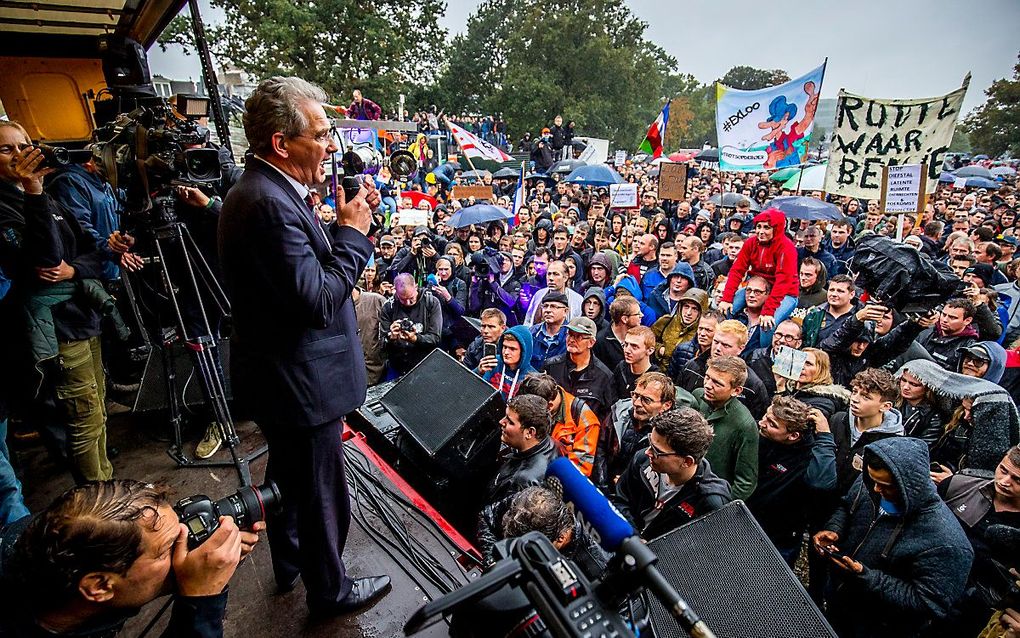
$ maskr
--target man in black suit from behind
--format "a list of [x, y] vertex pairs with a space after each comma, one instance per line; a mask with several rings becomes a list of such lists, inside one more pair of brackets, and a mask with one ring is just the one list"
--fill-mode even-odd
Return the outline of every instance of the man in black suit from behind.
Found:
[[277, 482], [283, 498], [283, 512], [266, 521], [275, 577], [280, 591], [292, 590], [299, 576], [305, 582], [307, 604], [314, 615], [335, 615], [359, 610], [384, 594], [390, 587], [388, 576], [350, 579], [341, 559], [350, 523], [350, 498], [347, 488], [341, 437], [345, 416], [363, 403], [366, 392], [366, 375], [351, 294], [373, 250], [367, 235], [380, 195], [369, 182], [349, 203], [338, 193], [337, 223], [326, 230], [310, 207], [309, 187], [325, 181], [324, 162], [337, 150], [323, 106], [327, 96], [320, 88], [295, 77], [274, 77], [262, 82], [245, 103], [244, 128], [252, 154], [239, 181], [226, 197], [219, 222], [218, 242], [225, 282], [232, 301], [234, 328], [231, 353], [232, 387], [239, 408], [256, 421], [270, 445], [266, 477]]

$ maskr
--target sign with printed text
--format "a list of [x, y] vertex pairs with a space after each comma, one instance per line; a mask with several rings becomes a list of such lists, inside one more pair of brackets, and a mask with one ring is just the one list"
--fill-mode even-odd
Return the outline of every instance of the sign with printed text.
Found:
[[616, 150], [614, 157], [614, 165], [618, 167], [625, 165], [627, 153], [626, 150]]
[[961, 88], [943, 96], [909, 100], [888, 100], [869, 98], [840, 91], [823, 191], [834, 196], [847, 196], [865, 199], [881, 199], [883, 166], [926, 164], [926, 193], [932, 193], [937, 185], [945, 154], [950, 146], [970, 79], [969, 73]]
[[925, 180], [924, 172], [925, 168], [923, 164], [884, 166], [882, 203], [884, 212], [889, 213], [915, 213], [923, 207], [923, 192]]
[[427, 225], [431, 214], [429, 210], [407, 209], [399, 209], [396, 216], [396, 221], [391, 222], [393, 226], [420, 226]]
[[491, 186], [483, 185], [458, 185], [453, 188], [452, 193], [454, 198], [459, 199], [465, 199], [473, 197], [477, 200], [493, 200], [493, 192]]
[[634, 183], [623, 183], [621, 184], [612, 184], [609, 186], [610, 208], [638, 208], [638, 184]]
[[662, 162], [659, 166], [659, 176], [658, 195], [660, 199], [677, 200], [682, 200], [686, 198], [687, 177], [688, 167], [686, 163], [678, 164]]

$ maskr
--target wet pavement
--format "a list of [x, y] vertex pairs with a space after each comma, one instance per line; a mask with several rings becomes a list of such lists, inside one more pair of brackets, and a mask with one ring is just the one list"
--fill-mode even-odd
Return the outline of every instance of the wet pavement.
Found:
[[[291, 593], [276, 595], [268, 544], [263, 540], [239, 567], [231, 581], [225, 624], [225, 636], [261, 637], [326, 636], [378, 638], [403, 635], [403, 624], [426, 599], [422, 591], [394, 559], [390, 557], [353, 521], [344, 556], [350, 574], [355, 577], [387, 573], [393, 580], [393, 589], [381, 601], [359, 615], [322, 620], [310, 620], [304, 602], [304, 588], [300, 583]], [[113, 461], [116, 477], [168, 483], [173, 489], [175, 498], [202, 493], [216, 500], [235, 491], [239, 483], [232, 467], [179, 468], [166, 453], [165, 426], [154, 419], [130, 414], [125, 407], [113, 404], [109, 423], [109, 442], [121, 451]], [[38, 511], [74, 483], [67, 472], [51, 461], [38, 441], [12, 441], [19, 475], [23, 477], [26, 501], [31, 511]], [[150, 604], [124, 628], [122, 636], [139, 636], [165, 602], [161, 600]], [[426, 534], [413, 535], [430, 550], [430, 555], [442, 557], [442, 564], [459, 575], [464, 574], [450, 556], [451, 550]], [[254, 423], [243, 423], [238, 426], [242, 452], [258, 448], [264, 442]], [[255, 483], [261, 483], [267, 460], [265, 454], [252, 462], [251, 469]], [[444, 623], [439, 623], [417, 634], [431, 638], [447, 635]], [[146, 635], [159, 636], [169, 616], [167, 612]], [[193, 432], [185, 449], [190, 454], [201, 433]], [[229, 460], [229, 453], [222, 449], [214, 458]], [[406, 521], [411, 517], [403, 512], [401, 518]]]

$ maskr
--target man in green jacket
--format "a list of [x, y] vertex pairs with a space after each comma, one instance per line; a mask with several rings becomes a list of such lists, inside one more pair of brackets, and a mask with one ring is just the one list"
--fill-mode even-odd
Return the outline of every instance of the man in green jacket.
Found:
[[758, 432], [756, 422], [747, 409], [737, 398], [741, 393], [748, 374], [746, 363], [737, 356], [722, 356], [710, 359], [704, 378], [704, 386], [693, 391], [698, 403], [697, 407], [713, 428], [715, 436], [706, 456], [716, 474], [729, 482], [733, 499], [747, 499], [756, 489], [758, 472]]

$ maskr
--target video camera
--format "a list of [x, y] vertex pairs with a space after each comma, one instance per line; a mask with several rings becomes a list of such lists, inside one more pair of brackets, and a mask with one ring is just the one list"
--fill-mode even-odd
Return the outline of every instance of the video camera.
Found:
[[214, 502], [208, 496], [201, 494], [187, 497], [178, 501], [174, 508], [178, 515], [180, 522], [185, 524], [188, 529], [188, 549], [193, 549], [207, 540], [219, 527], [219, 518], [224, 515], [233, 518], [240, 529], [251, 530], [255, 523], [265, 520], [267, 515], [277, 511], [281, 502], [281, 495], [277, 486], [273, 481], [268, 481], [261, 486], [243, 486], [235, 493]]
[[128, 225], [158, 228], [177, 222], [175, 186], [197, 187], [214, 185], [221, 180], [221, 166], [218, 150], [206, 147], [209, 140], [209, 130], [197, 121], [209, 114], [209, 98], [178, 94], [176, 109], [164, 98], [138, 98], [136, 109], [118, 115], [108, 124], [96, 130], [91, 152], [97, 157], [104, 176], [115, 189], [122, 188], [125, 194], [124, 204]]

